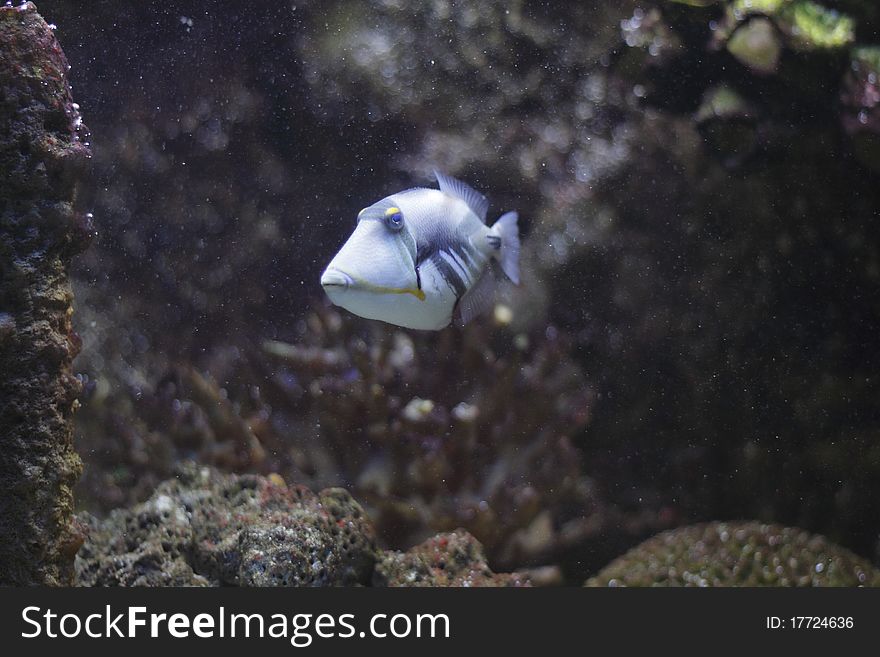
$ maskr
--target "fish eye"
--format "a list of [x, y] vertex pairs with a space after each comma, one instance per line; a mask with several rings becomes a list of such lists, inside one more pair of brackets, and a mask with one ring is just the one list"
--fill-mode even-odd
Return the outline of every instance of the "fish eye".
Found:
[[390, 207], [385, 212], [385, 220], [386, 226], [392, 230], [400, 230], [403, 226], [403, 216], [401, 210], [396, 207]]

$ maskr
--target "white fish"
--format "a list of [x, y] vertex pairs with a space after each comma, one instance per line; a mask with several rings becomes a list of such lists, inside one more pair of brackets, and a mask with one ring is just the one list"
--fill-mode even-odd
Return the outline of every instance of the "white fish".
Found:
[[455, 312], [462, 325], [493, 306], [496, 279], [490, 262], [497, 261], [509, 280], [519, 284], [519, 241], [516, 212], [505, 213], [490, 227], [484, 223], [488, 206], [487, 198], [462, 182], [434, 171], [440, 189], [414, 188], [391, 195], [362, 210], [355, 230], [321, 275], [321, 284], [332, 302], [360, 316], [414, 329], [439, 330], [449, 325]]

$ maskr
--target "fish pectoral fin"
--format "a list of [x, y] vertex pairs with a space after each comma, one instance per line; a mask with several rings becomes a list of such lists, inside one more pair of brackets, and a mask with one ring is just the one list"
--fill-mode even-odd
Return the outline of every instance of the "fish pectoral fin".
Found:
[[487, 267], [475, 284], [462, 296], [457, 305], [458, 322], [462, 326], [491, 309], [494, 305], [496, 284], [493, 272]]

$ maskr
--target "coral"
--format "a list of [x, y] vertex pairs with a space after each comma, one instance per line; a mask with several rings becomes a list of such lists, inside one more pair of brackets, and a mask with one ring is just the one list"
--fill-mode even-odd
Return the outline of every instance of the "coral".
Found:
[[332, 488], [316, 494], [301, 486], [287, 486], [278, 475], [268, 477], [223, 475], [207, 467], [183, 465], [175, 478], [162, 483], [147, 501], [130, 509], [114, 511], [104, 522], [89, 518], [90, 533], [77, 558], [77, 581], [84, 586], [165, 586], [169, 585], [306, 586], [345, 585], [368, 582], [377, 554], [372, 530], [360, 506], [344, 491]]
[[550, 328], [542, 334], [517, 332], [486, 323], [432, 335], [393, 331], [325, 308], [295, 325], [295, 342], [267, 340], [257, 349], [217, 352], [202, 375], [189, 368], [178, 368], [152, 386], [141, 384], [136, 400], [125, 390], [87, 415], [86, 434], [108, 437], [92, 488], [106, 506], [132, 502], [173, 469], [175, 462], [188, 457], [234, 471], [272, 471], [314, 487], [345, 486], [365, 505], [383, 543], [400, 549], [438, 532], [464, 527], [485, 544], [493, 564], [499, 567], [543, 563], [576, 553], [585, 542], [606, 541], [602, 530], [635, 538], [658, 526], [646, 518], [625, 520], [603, 503], [591, 480], [583, 475], [580, 455], [571, 441], [589, 421], [594, 391], [571, 361], [566, 338]]
[[[444, 332], [437, 338], [378, 328], [366, 335], [358, 331], [360, 323], [327, 311], [313, 315], [304, 325], [300, 344], [267, 343], [264, 348], [272, 357], [262, 393], [275, 411], [269, 421], [288, 446], [298, 451], [294, 464], [297, 479], [312, 474], [319, 482], [346, 485], [366, 504], [383, 539], [394, 546], [409, 546], [435, 532], [465, 527], [485, 545], [493, 563], [507, 567], [547, 558], [561, 548], [562, 535], [576, 536], [583, 521], [597, 512], [597, 497], [590, 481], [582, 475], [579, 454], [570, 440], [589, 421], [593, 392], [569, 358], [565, 338], [551, 331], [543, 336], [502, 332], [485, 324]], [[303, 428], [312, 426], [319, 429], [302, 435]]]
[[[79, 498], [93, 510], [107, 510], [145, 500], [158, 483], [171, 476], [178, 461], [192, 460], [233, 472], [258, 471], [265, 458], [265, 453], [252, 427], [259, 425], [258, 416], [240, 417], [236, 408], [213, 379], [202, 375], [191, 367], [165, 364], [168, 369], [153, 373], [141, 372], [138, 381], [117, 381], [118, 388], [109, 386], [104, 378], [99, 386], [87, 378], [84, 412], [80, 415], [78, 424], [81, 435], [79, 445], [88, 466], [80, 486]], [[91, 316], [89, 309], [84, 309], [85, 317]]]
[[488, 587], [527, 586], [529, 582], [526, 576], [515, 574], [495, 575], [488, 566], [479, 542], [464, 530], [437, 535], [403, 553], [399, 552], [386, 552], [377, 562], [373, 576], [373, 586], [408, 587]]
[[67, 82], [69, 65], [51, 29], [30, 2], [0, 7], [0, 165], [3, 180], [0, 186], [0, 441], [0, 585], [64, 585], [73, 577], [73, 557], [83, 538], [72, 517], [72, 489], [80, 473], [81, 463], [73, 448], [71, 417], [77, 405], [80, 386], [70, 366], [81, 345], [71, 325], [73, 295], [67, 273], [71, 257], [83, 249], [90, 235], [89, 218], [74, 209], [77, 182], [83, 178], [89, 153], [88, 136]]
[[741, 523], [709, 523], [667, 531], [643, 543], [610, 564], [587, 582], [588, 586], [880, 586], [880, 571], [867, 561], [817, 535], [799, 529], [751, 522]]

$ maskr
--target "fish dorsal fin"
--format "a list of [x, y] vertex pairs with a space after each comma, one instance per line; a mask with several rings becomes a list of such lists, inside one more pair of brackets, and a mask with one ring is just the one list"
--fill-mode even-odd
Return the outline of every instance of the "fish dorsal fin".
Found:
[[495, 299], [495, 276], [488, 266], [483, 272], [479, 279], [462, 297], [457, 304], [459, 326], [463, 326], [473, 319], [483, 314], [493, 307]]
[[486, 216], [489, 205], [488, 199], [483, 195], [465, 183], [459, 180], [435, 170], [434, 174], [439, 184], [440, 190], [464, 201], [473, 212], [485, 223]]

